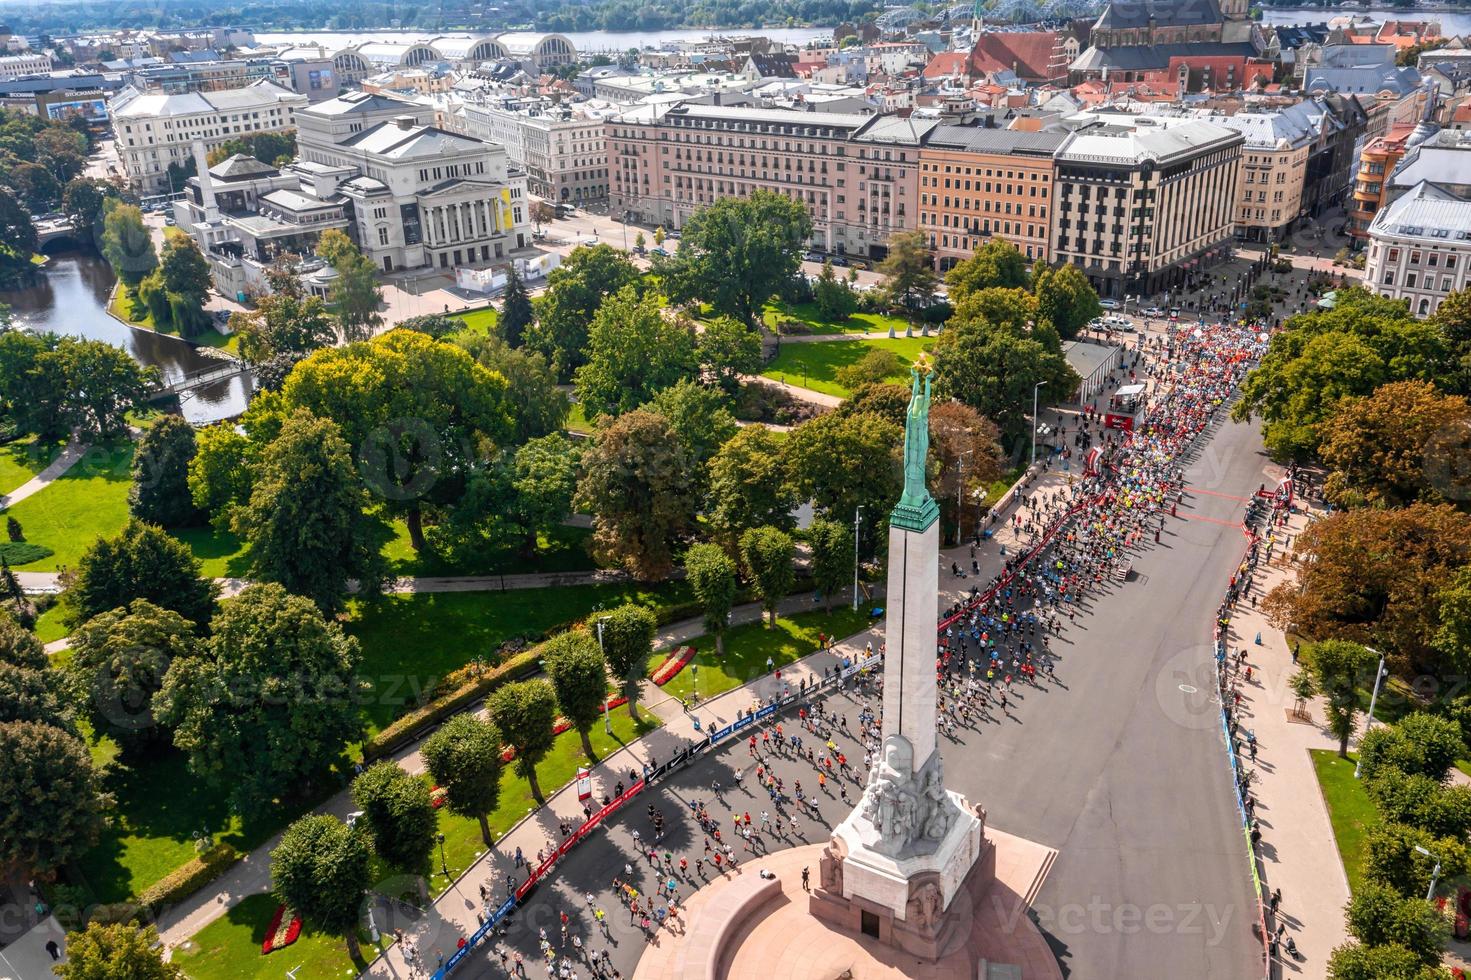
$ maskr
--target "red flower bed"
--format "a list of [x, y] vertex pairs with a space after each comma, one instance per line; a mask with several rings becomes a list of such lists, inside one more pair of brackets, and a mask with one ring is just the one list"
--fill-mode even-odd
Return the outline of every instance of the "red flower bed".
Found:
[[302, 926], [302, 919], [294, 914], [283, 928], [282, 921], [288, 908], [284, 905], [279, 905], [267, 930], [266, 937], [262, 944], [263, 955], [293, 944], [299, 937]]
[[447, 790], [438, 786], [431, 787], [431, 804], [436, 809], [441, 808], [447, 801]]
[[[554, 735], [559, 735], [571, 729], [572, 723], [564, 717], [559, 717], [554, 722], [553, 731]], [[628, 699], [622, 695], [607, 699], [606, 710], [610, 711], [626, 704]], [[515, 759], [515, 751], [513, 747], [508, 746], [503, 749], [501, 756], [503, 762], [509, 763]]]
[[692, 646], [684, 646], [672, 651], [654, 672], [651, 678], [656, 685], [661, 687], [674, 678], [693, 658], [696, 652]]

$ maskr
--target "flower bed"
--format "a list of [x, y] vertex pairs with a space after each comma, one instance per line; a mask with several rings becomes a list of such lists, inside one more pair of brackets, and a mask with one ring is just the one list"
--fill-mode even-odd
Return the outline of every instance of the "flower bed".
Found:
[[[572, 722], [567, 718], [560, 716], [554, 722], [553, 735], [561, 735], [572, 728]], [[620, 695], [607, 700], [604, 707], [608, 712], [627, 704], [627, 698]], [[504, 747], [501, 757], [504, 762], [508, 763], [514, 760], [515, 756], [514, 747]]]
[[695, 656], [696, 651], [693, 646], [682, 646], [671, 652], [651, 676], [652, 681], [658, 686], [662, 687], [676, 676]]
[[266, 932], [266, 937], [262, 944], [262, 955], [290, 945], [298, 939], [302, 926], [302, 919], [294, 914], [283, 924], [287, 910], [286, 905], [279, 905]]

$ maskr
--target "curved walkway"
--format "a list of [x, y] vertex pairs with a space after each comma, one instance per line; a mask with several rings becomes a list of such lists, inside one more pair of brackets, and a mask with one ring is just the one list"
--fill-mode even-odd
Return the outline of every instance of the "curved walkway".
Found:
[[16, 504], [41, 491], [63, 475], [79, 460], [83, 457], [90, 446], [73, 437], [58, 457], [40, 472], [9, 494], [0, 495], [0, 508], [7, 508]]

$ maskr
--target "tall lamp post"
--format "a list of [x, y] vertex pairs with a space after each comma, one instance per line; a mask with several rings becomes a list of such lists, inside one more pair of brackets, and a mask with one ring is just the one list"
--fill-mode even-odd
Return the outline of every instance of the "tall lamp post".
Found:
[[444, 846], [445, 842], [445, 835], [438, 832], [437, 837], [441, 858], [441, 865], [442, 873], [449, 878]]
[[852, 608], [855, 613], [858, 609], [859, 599], [858, 583], [859, 565], [859, 544], [861, 504], [855, 507], [854, 530], [854, 562]]
[[1033, 403], [1032, 426], [1031, 464], [1034, 465], [1036, 458], [1036, 448], [1037, 430], [1039, 426], [1038, 409], [1038, 395], [1040, 387], [1044, 386], [1047, 382], [1045, 380], [1034, 384], [1034, 396]]
[[[606, 657], [603, 637], [604, 625], [609, 616], [600, 616], [597, 620], [597, 636], [601, 653]], [[605, 697], [603, 706], [604, 712], [605, 733], [611, 735], [612, 731], [608, 706], [609, 698]]]
[[975, 450], [969, 450], [959, 454], [957, 460], [959, 469], [957, 487], [957, 532], [956, 545], [960, 544], [963, 537], [963, 510], [964, 470], [966, 457], [973, 454]]
[[[1365, 735], [1372, 726], [1374, 718], [1374, 709], [1382, 680], [1386, 675], [1384, 655], [1373, 649], [1365, 647], [1371, 652], [1379, 655], [1379, 660], [1365, 727]], [[1362, 751], [1355, 763], [1354, 778], [1359, 779], [1362, 763]]]
[[1426, 901], [1429, 902], [1433, 900], [1435, 890], [1441, 871], [1441, 862], [1439, 857], [1421, 845], [1415, 845], [1413, 850], [1425, 856], [1430, 857], [1436, 861], [1432, 874], [1432, 876], [1426, 896]]

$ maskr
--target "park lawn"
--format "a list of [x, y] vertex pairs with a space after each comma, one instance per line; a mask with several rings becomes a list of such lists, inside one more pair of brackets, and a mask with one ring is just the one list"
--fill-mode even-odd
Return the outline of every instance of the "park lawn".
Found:
[[65, 637], [70, 634], [70, 630], [63, 620], [63, 610], [60, 604], [54, 604], [37, 618], [33, 631], [41, 642], [45, 644]]
[[1309, 750], [1317, 773], [1319, 785], [1329, 812], [1330, 820], [1351, 893], [1358, 891], [1363, 881], [1368, 856], [1367, 835], [1381, 822], [1381, 817], [1365, 790], [1363, 782], [1354, 778], [1356, 754], [1351, 753], [1348, 759], [1340, 758], [1335, 750]]
[[[295, 976], [319, 978], [356, 976], [368, 963], [362, 960], [356, 969], [349, 959], [343, 937], [319, 932], [304, 927], [296, 943], [268, 955], [261, 954], [261, 945], [279, 903], [268, 894], [255, 894], [244, 899], [173, 952], [171, 961], [180, 966], [191, 980], [277, 980], [288, 972]], [[364, 956], [371, 956], [373, 948], [367, 932], [359, 932]]]
[[564, 428], [570, 432], [590, 436], [595, 430], [594, 424], [586, 417], [584, 406], [579, 402], [573, 400]]
[[480, 334], [488, 334], [493, 331], [498, 321], [498, 311], [491, 307], [473, 310], [452, 314], [453, 318], [460, 319], [465, 325], [467, 329]]
[[[768, 656], [778, 668], [817, 651], [819, 633], [825, 633], [840, 640], [864, 630], [872, 623], [864, 607], [855, 613], [848, 605], [836, 606], [830, 614], [817, 610], [778, 618], [775, 629], [768, 629], [758, 622], [731, 628], [725, 636], [725, 658], [717, 657], [713, 637], [701, 636], [693, 642], [696, 658], [662, 688], [666, 693], [687, 701], [695, 688], [693, 666], [698, 664], [698, 687], [700, 700], [705, 700], [740, 686], [766, 673]], [[664, 661], [666, 653], [659, 653], [650, 658], [650, 674]]]
[[620, 583], [492, 592], [425, 593], [389, 595], [373, 601], [351, 600], [346, 630], [361, 643], [363, 660], [360, 673], [372, 687], [363, 704], [370, 736], [419, 702], [419, 696], [445, 675], [481, 657], [488, 666], [499, 662], [499, 649], [505, 641], [520, 637], [530, 642], [598, 611], [633, 601], [650, 607], [690, 601], [689, 587], [680, 581], [650, 587]]
[[[135, 300], [135, 291], [119, 285], [113, 292], [107, 311], [120, 321], [135, 327], [174, 336], [180, 336], [172, 330], [160, 330], [145, 306]], [[212, 327], [190, 338], [179, 338], [195, 345], [215, 348], [238, 354], [239, 336], [235, 334], [225, 335]], [[132, 314], [135, 304], [142, 316], [135, 318]]]
[[987, 492], [981, 506], [988, 508], [994, 506], [1006, 492], [1023, 474], [1027, 468], [1026, 463], [1021, 463], [1015, 468], [987, 484]]
[[63, 566], [74, 567], [84, 551], [99, 537], [116, 533], [128, 519], [127, 494], [131, 482], [132, 442], [112, 447], [92, 447], [64, 474], [46, 488], [0, 513], [15, 518], [21, 523], [26, 540], [50, 548], [54, 554], [25, 566], [25, 571], [54, 571]]
[[0, 447], [0, 494], [7, 494], [19, 488], [40, 472], [58, 456], [63, 448], [60, 443], [54, 444], [40, 443], [36, 436], [27, 436]]
[[815, 302], [789, 303], [779, 300], [771, 300], [763, 309], [763, 321], [774, 331], [782, 320], [796, 320], [805, 325], [807, 334], [820, 335], [881, 332], [886, 335], [891, 328], [901, 334], [908, 324], [903, 318], [880, 313], [855, 313], [843, 321], [831, 322], [824, 320]]
[[840, 340], [782, 344], [778, 355], [762, 372], [762, 376], [822, 393], [847, 398], [852, 392], [836, 382], [837, 371], [858, 362], [873, 349], [891, 351], [894, 355], [894, 368], [886, 380], [901, 383], [907, 379], [909, 366], [924, 352], [933, 348], [936, 339], [916, 336], [890, 339], [886, 337], [863, 340]]
[[538, 535], [537, 553], [530, 559], [523, 557], [518, 547], [504, 547], [489, 549], [477, 554], [471, 564], [452, 565], [432, 553], [418, 554], [413, 549], [404, 522], [396, 519], [390, 523], [394, 534], [382, 550], [394, 575], [412, 577], [570, 572], [595, 570], [598, 566], [587, 550], [587, 542], [591, 535], [590, 529], [561, 526]]

